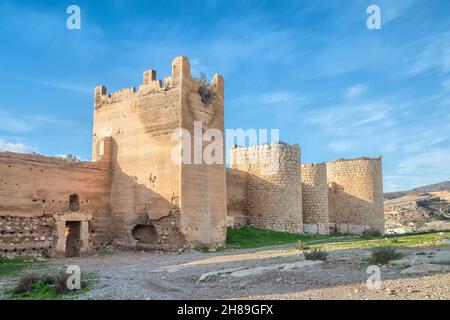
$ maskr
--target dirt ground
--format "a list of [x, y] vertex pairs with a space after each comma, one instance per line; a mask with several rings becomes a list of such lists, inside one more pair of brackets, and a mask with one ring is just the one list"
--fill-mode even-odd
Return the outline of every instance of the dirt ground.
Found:
[[[404, 265], [389, 265], [381, 268], [381, 287], [377, 289], [369, 289], [366, 284], [368, 278], [366, 258], [370, 256], [370, 250], [342, 250], [329, 252], [327, 262], [305, 261], [303, 254], [297, 250], [293, 250], [292, 246], [286, 246], [246, 250], [232, 250], [224, 252], [206, 253], [195, 251], [179, 253], [145, 252], [113, 252], [85, 258], [51, 259], [45, 267], [50, 270], [63, 269], [70, 265], [79, 265], [82, 271], [95, 274], [95, 280], [90, 291], [79, 295], [78, 299], [316, 299], [450, 299], [450, 275], [449, 268], [439, 272], [424, 272], [412, 274], [403, 274]], [[450, 247], [415, 249], [402, 250], [403, 254], [413, 257], [450, 257]], [[12, 286], [17, 281], [17, 277], [0, 278], [0, 287]]]

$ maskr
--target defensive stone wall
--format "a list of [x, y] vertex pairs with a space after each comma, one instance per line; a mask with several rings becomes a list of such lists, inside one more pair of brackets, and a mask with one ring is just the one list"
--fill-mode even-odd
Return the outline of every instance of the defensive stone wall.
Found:
[[377, 158], [364, 158], [345, 160], [337, 160], [327, 164], [327, 172], [329, 187], [329, 206], [331, 222], [336, 224], [337, 231], [341, 233], [360, 234], [364, 232], [375, 232], [384, 233], [384, 218], [383, 199], [382, 176], [382, 164], [381, 157]]
[[241, 227], [246, 225], [249, 223], [249, 219], [247, 207], [247, 194], [248, 172], [240, 171], [236, 169], [227, 169], [226, 183], [227, 191], [227, 210], [229, 221], [229, 226], [237, 227]]
[[[107, 157], [101, 159], [96, 163], [87, 162], [73, 163], [61, 159], [36, 155], [21, 154], [6, 152], [0, 154], [0, 250], [7, 255], [30, 254], [34, 255], [44, 253], [51, 255], [55, 253], [55, 246], [58, 235], [55, 229], [55, 219], [75, 211], [95, 217], [90, 224], [91, 235], [86, 246], [87, 250], [101, 247], [111, 241], [110, 218], [110, 163]], [[76, 206], [71, 200], [76, 198], [77, 202]]]
[[304, 229], [306, 233], [310, 233], [329, 234], [329, 221], [328, 198], [327, 171], [327, 167], [325, 163], [320, 163], [318, 164], [303, 164], [301, 167], [302, 189], [303, 209], [303, 217]]
[[248, 173], [247, 190], [247, 208], [249, 215], [250, 224], [257, 227], [278, 231], [297, 233], [303, 233], [302, 212], [302, 191], [300, 165], [300, 149], [298, 145], [289, 145], [282, 143], [276, 143], [242, 148], [236, 147], [231, 150], [231, 168], [235, 169]]

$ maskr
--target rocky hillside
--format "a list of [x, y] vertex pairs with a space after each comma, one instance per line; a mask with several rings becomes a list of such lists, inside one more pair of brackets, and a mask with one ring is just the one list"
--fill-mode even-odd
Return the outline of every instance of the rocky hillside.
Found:
[[400, 197], [385, 200], [385, 221], [387, 233], [421, 232], [436, 230], [450, 230], [450, 192], [446, 191], [441, 191], [437, 192], [423, 192], [409, 193]]
[[390, 199], [388, 200], [399, 198], [408, 195], [413, 194], [415, 195], [423, 193], [436, 192], [446, 191], [450, 192], [450, 181], [445, 181], [447, 182], [443, 182], [435, 184], [425, 186], [409, 190], [396, 192], [392, 192], [386, 193], [384, 194], [385, 198], [386, 199]]

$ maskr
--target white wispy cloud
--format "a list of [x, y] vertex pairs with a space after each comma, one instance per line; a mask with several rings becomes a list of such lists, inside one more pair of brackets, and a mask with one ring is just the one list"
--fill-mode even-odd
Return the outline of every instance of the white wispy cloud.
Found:
[[382, 101], [377, 102], [371, 102], [359, 104], [345, 104], [338, 106], [321, 108], [303, 113], [301, 116], [306, 123], [312, 125], [318, 125], [329, 131], [336, 131], [349, 130], [349, 128], [361, 126], [377, 122], [384, 120], [390, 116], [391, 110], [388, 104]]
[[443, 80], [441, 84], [445, 94], [450, 93], [450, 79]]
[[450, 72], [450, 32], [442, 32], [425, 39], [421, 39], [419, 43], [420, 47], [419, 52], [414, 58], [410, 68], [409, 73], [414, 75], [425, 74], [436, 71], [440, 74], [445, 74]]
[[415, 154], [402, 160], [398, 165], [398, 174], [412, 174], [420, 176], [424, 176], [438, 173], [444, 179], [450, 177], [450, 149], [433, 149], [428, 151]]
[[368, 88], [368, 85], [365, 83], [360, 83], [362, 84], [357, 84], [346, 89], [344, 96], [348, 99], [355, 98], [360, 96], [366, 92]]
[[33, 131], [34, 127], [34, 126], [29, 124], [28, 122], [13, 116], [6, 112], [0, 110], [0, 130], [3, 131], [14, 133], [22, 133], [26, 132]]
[[38, 152], [38, 148], [33, 146], [27, 145], [20, 143], [16, 143], [8, 142], [0, 138], [0, 151], [3, 152], [7, 151], [11, 152], [22, 153], [29, 153]]
[[11, 133], [26, 133], [31, 132], [41, 127], [51, 125], [59, 127], [73, 127], [77, 124], [69, 120], [61, 119], [53, 115], [47, 114], [27, 114], [29, 115], [13, 114], [5, 110], [0, 110], [0, 131]]
[[93, 94], [94, 90], [94, 85], [83, 85], [79, 84], [69, 83], [62, 81], [51, 81], [36, 79], [29, 78], [25, 80], [27, 80], [34, 83], [46, 86], [60, 89], [70, 91], [86, 94]]
[[288, 91], [277, 91], [279, 92], [274, 92], [263, 94], [261, 98], [262, 102], [266, 104], [288, 103], [294, 103], [300, 101], [301, 98], [297, 93]]
[[328, 144], [329, 148], [334, 151], [341, 152], [354, 150], [358, 146], [359, 142], [355, 140], [342, 140], [338, 141], [333, 141]]

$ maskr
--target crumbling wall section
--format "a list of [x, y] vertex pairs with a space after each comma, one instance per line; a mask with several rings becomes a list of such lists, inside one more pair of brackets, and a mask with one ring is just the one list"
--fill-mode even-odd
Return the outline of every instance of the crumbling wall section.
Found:
[[0, 216], [0, 255], [11, 256], [43, 256], [52, 255], [54, 244], [54, 220], [52, 215], [43, 213], [41, 216], [10, 216], [4, 215]]
[[[145, 72], [143, 84], [136, 90], [130, 87], [108, 95], [106, 88], [102, 86], [96, 87], [95, 98], [93, 147], [93, 160], [97, 158], [99, 141], [106, 137], [111, 137], [113, 141], [112, 164], [113, 169], [112, 192], [112, 221], [113, 237], [118, 245], [133, 247], [141, 245], [132, 235], [133, 228], [147, 219], [151, 221], [159, 221], [164, 217], [173, 216], [174, 209], [179, 212], [175, 219], [174, 231], [169, 230], [167, 238], [180, 240], [175, 246], [182, 247], [188, 244], [193, 246], [222, 244], [225, 240], [226, 222], [225, 163], [209, 165], [190, 163], [180, 163], [176, 155], [183, 144], [183, 129], [187, 130], [194, 140], [194, 120], [204, 121], [203, 129], [216, 128], [223, 131], [223, 80], [219, 75], [214, 78], [209, 88], [213, 94], [205, 104], [199, 92], [201, 81], [191, 78], [189, 62], [186, 57], [176, 57], [172, 64], [172, 75], [165, 78], [164, 84], [156, 78], [156, 72], [152, 70]], [[160, 246], [166, 246], [160, 233], [158, 239]], [[203, 137], [200, 131], [200, 142]]]
[[166, 79], [164, 86], [161, 81], [157, 80], [155, 71], [151, 70], [144, 73], [144, 79], [138, 90], [131, 88], [123, 89], [108, 95], [106, 88], [102, 86], [97, 87], [95, 91], [93, 138], [93, 160], [98, 159], [99, 143], [104, 137], [109, 137], [113, 140], [112, 155], [112, 175], [111, 198], [112, 236], [116, 245], [126, 247], [134, 247], [140, 244], [132, 235], [132, 230], [138, 225], [148, 220], [157, 220], [171, 213], [173, 206], [180, 207], [180, 165], [174, 164], [171, 159], [171, 150], [178, 143], [171, 139], [172, 132], [181, 125], [181, 86], [170, 77]]
[[111, 241], [110, 218], [110, 175], [109, 160], [101, 158], [97, 163], [86, 162], [72, 163], [61, 159], [36, 155], [21, 154], [6, 152], [0, 154], [0, 249], [6, 254], [19, 254], [23, 253], [32, 254], [43, 253], [52, 254], [54, 250], [55, 235], [55, 225], [54, 216], [71, 213], [70, 200], [71, 195], [77, 194], [80, 200], [78, 210], [83, 213], [92, 215], [94, 218], [90, 226], [91, 232], [91, 248], [101, 247]]
[[235, 169], [227, 169], [226, 183], [227, 199], [227, 213], [229, 220], [229, 225], [237, 228], [242, 226], [248, 225], [249, 221], [248, 211], [246, 206], [247, 200], [246, 198], [248, 178], [248, 173], [246, 172]]
[[241, 148], [236, 147], [231, 150], [231, 168], [246, 172], [248, 173], [247, 194], [247, 209], [249, 213], [250, 224], [256, 227], [279, 231], [295, 233], [303, 233], [302, 204], [302, 192], [300, 162], [300, 147], [297, 145], [290, 145], [282, 143], [278, 143]]
[[180, 79], [182, 86], [182, 128], [191, 134], [191, 146], [186, 148], [182, 152], [190, 151], [191, 156], [190, 163], [183, 162], [181, 176], [181, 228], [188, 241], [195, 242], [202, 246], [222, 246], [226, 239], [226, 221], [227, 215], [224, 123], [224, 79], [218, 74], [214, 75], [209, 85], [205, 79], [196, 79], [191, 76], [189, 60], [185, 57], [179, 57], [174, 60], [173, 69], [174, 78]]

